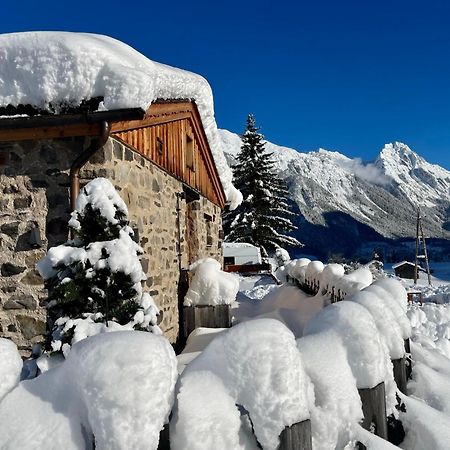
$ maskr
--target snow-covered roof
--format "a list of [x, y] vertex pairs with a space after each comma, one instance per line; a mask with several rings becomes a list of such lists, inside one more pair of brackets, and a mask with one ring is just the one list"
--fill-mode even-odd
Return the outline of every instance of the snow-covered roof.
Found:
[[395, 269], [401, 266], [406, 265], [410, 265], [415, 266], [415, 264], [411, 262], [405, 260], [403, 261], [402, 261], [392, 265], [392, 269]]
[[125, 108], [141, 108], [145, 110], [156, 100], [192, 99], [196, 102], [220, 178], [228, 201], [231, 207], [235, 207], [241, 202], [242, 196], [232, 184], [232, 173], [223, 154], [215, 120], [212, 91], [207, 81], [199, 75], [152, 61], [126, 44], [107, 36], [93, 34], [64, 32], [25, 32], [0, 35], [0, 107], [26, 105], [58, 112], [58, 108], [79, 105], [84, 101], [99, 97], [103, 98], [101, 109], [111, 110]]
[[257, 247], [249, 243], [244, 243], [238, 242], [240, 243], [234, 242], [223, 242], [222, 245], [225, 248], [255, 248], [259, 249], [259, 247]]

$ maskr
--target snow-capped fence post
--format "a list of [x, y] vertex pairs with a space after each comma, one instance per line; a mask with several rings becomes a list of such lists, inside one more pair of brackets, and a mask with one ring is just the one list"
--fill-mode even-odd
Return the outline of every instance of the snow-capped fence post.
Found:
[[384, 439], [388, 439], [387, 426], [386, 406], [385, 389], [384, 381], [372, 388], [363, 388], [357, 389], [361, 399], [364, 418], [361, 424], [363, 428], [374, 433], [376, 435]]
[[214, 328], [231, 328], [231, 320], [230, 305], [225, 304], [223, 305], [208, 305], [186, 306], [184, 308], [184, 318], [185, 322], [184, 325], [185, 337], [187, 338], [194, 329], [199, 327]]
[[280, 445], [278, 450], [312, 450], [312, 445], [311, 420], [304, 420], [304, 421], [297, 423], [285, 428], [280, 435]]

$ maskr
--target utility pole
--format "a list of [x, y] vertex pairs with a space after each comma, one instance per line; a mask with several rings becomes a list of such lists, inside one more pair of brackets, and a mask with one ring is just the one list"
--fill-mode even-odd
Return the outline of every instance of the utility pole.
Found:
[[[420, 213], [420, 209], [418, 206], [417, 210], [416, 233], [416, 247], [415, 260], [414, 283], [416, 286], [417, 282], [419, 267], [419, 259], [425, 259], [426, 269], [428, 279], [428, 283], [431, 287], [431, 278], [429, 264], [424, 233], [423, 234], [422, 218]], [[420, 246], [421, 242], [423, 245], [423, 254], [419, 254], [420, 250]]]

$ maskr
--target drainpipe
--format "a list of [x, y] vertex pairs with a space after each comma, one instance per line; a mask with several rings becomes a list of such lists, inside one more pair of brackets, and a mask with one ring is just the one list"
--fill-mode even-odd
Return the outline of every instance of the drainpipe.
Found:
[[105, 145], [110, 133], [110, 124], [106, 121], [101, 121], [101, 132], [98, 139], [92, 139], [90, 146], [78, 156], [70, 168], [70, 203], [71, 211], [75, 210], [75, 203], [80, 191], [79, 174], [80, 170], [97, 151]]

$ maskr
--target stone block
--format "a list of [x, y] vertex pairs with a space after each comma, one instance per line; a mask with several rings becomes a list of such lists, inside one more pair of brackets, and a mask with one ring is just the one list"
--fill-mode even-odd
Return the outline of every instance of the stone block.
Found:
[[32, 285], [34, 286], [39, 285], [43, 285], [44, 281], [37, 270], [33, 269], [28, 272], [25, 276], [21, 278], [21, 282], [27, 285]]
[[0, 229], [1, 232], [11, 237], [12, 238], [16, 238], [18, 235], [19, 227], [20, 223], [18, 222], [9, 222], [11, 223], [6, 223], [1, 226]]
[[17, 275], [25, 271], [26, 267], [21, 266], [11, 263], [7, 262], [7, 263], [2, 264], [1, 269], [0, 271], [2, 276], [6, 276], [7, 277]]
[[37, 301], [32, 295], [15, 295], [11, 297], [4, 305], [4, 309], [22, 309], [35, 310], [37, 306]]
[[30, 196], [26, 196], [28, 197], [18, 197], [14, 199], [14, 208], [17, 209], [25, 209], [30, 207], [32, 203], [32, 197]]
[[25, 339], [29, 340], [37, 336], [43, 335], [46, 331], [46, 324], [41, 320], [34, 317], [23, 315], [18, 315], [16, 318], [19, 324], [22, 333]]

